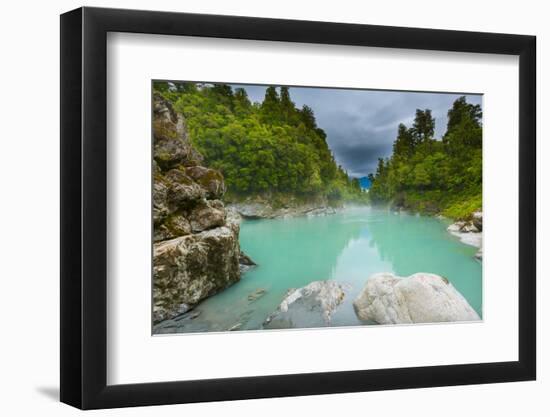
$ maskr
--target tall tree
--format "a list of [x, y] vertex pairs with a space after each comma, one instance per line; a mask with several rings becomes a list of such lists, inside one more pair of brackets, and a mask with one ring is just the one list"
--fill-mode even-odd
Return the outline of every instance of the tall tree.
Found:
[[316, 122], [313, 111], [310, 106], [304, 105], [300, 111], [300, 117], [306, 128], [313, 129], [317, 128]]
[[481, 125], [481, 121], [482, 113], [480, 105], [474, 105], [466, 102], [466, 96], [462, 96], [454, 102], [452, 108], [448, 112], [448, 118], [447, 131], [449, 131], [460, 124], [466, 119], [468, 119], [473, 123], [479, 127]]
[[235, 113], [239, 116], [243, 116], [249, 114], [251, 111], [252, 105], [250, 101], [247, 93], [244, 88], [236, 88], [234, 94], [234, 109]]
[[280, 118], [280, 114], [281, 102], [275, 86], [269, 86], [266, 90], [264, 98], [260, 108], [261, 112], [262, 120], [264, 123], [271, 124], [278, 122]]
[[280, 105], [282, 116], [284, 121], [288, 123], [291, 119], [293, 115], [295, 110], [295, 104], [291, 101], [290, 97], [289, 88], [283, 85], [280, 89]]
[[430, 109], [420, 110], [422, 109], [417, 109], [413, 125], [411, 130], [413, 137], [417, 143], [425, 142], [433, 138], [435, 129], [435, 120], [432, 116]]
[[402, 123], [398, 127], [398, 132], [397, 137], [393, 145], [393, 154], [396, 158], [403, 159], [407, 159], [411, 157], [414, 151], [415, 141], [413, 136], [413, 132], [409, 129]]
[[467, 146], [481, 149], [482, 141], [482, 131], [481, 122], [482, 114], [480, 106], [471, 104], [466, 102], [466, 98], [462, 96], [453, 103], [453, 107], [448, 112], [448, 118], [447, 131], [443, 137], [443, 141], [447, 147], [450, 154], [457, 155], [463, 152]]

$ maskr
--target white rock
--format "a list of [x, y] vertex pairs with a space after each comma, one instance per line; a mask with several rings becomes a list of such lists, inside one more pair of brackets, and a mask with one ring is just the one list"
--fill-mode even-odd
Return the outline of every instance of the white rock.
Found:
[[481, 248], [482, 244], [482, 234], [474, 225], [463, 222], [456, 222], [447, 227], [447, 231], [453, 235], [459, 238], [461, 242], [474, 247]]
[[479, 316], [462, 295], [444, 278], [438, 275], [426, 273], [418, 273], [404, 278], [396, 276], [390, 273], [379, 273], [371, 276], [362, 291], [353, 303], [357, 315], [361, 320], [371, 321], [381, 324], [424, 323], [480, 320]]
[[337, 282], [328, 280], [326, 281], [315, 281], [301, 288], [289, 290], [281, 302], [278, 308], [264, 321], [264, 328], [293, 328], [322, 327], [330, 325], [332, 315], [344, 300], [346, 286]]

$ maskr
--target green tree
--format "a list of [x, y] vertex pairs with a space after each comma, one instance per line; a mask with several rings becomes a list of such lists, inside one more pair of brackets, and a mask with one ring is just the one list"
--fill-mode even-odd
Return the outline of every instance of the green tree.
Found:
[[431, 110], [427, 109], [423, 110], [417, 109], [413, 125], [411, 131], [413, 137], [416, 143], [425, 142], [433, 138], [434, 134], [435, 126], [435, 120], [431, 114]]
[[281, 87], [279, 95], [275, 86], [267, 87], [263, 103], [251, 104], [245, 89], [222, 84], [175, 83], [173, 87], [168, 84], [156, 84], [152, 86], [174, 104], [174, 108], [185, 116], [190, 139], [203, 156], [207, 165], [221, 171], [224, 175], [229, 192], [234, 195], [243, 196], [266, 193], [277, 193], [305, 198], [316, 198], [323, 197], [335, 202], [344, 200], [363, 201], [365, 196], [361, 191], [357, 181], [352, 180], [344, 170], [338, 167], [326, 141], [326, 133], [317, 126], [313, 110], [307, 106], [297, 109], [291, 98], [289, 88]]
[[465, 97], [460, 97], [454, 103], [448, 114], [447, 131], [441, 140], [434, 139], [435, 123], [430, 110], [417, 110], [413, 124], [409, 129], [403, 124], [398, 126], [397, 137], [393, 145], [393, 154], [387, 161], [379, 159], [376, 171], [370, 178], [372, 185], [369, 193], [373, 202], [388, 203], [420, 211], [442, 212], [452, 217], [458, 218], [467, 217], [474, 210], [481, 208], [482, 164], [482, 114], [480, 105], [468, 104]]

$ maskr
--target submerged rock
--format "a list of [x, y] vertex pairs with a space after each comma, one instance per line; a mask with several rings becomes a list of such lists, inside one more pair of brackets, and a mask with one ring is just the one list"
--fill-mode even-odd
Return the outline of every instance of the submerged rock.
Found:
[[289, 290], [277, 309], [264, 321], [264, 328], [270, 329], [283, 328], [292, 328], [325, 327], [330, 325], [331, 317], [334, 312], [343, 301], [345, 297], [344, 287], [340, 284], [334, 281], [314, 281], [304, 287], [296, 289]]
[[259, 288], [255, 290], [255, 291], [248, 295], [247, 299], [249, 302], [253, 302], [260, 298], [266, 294], [267, 290], [263, 288]]
[[418, 273], [404, 278], [396, 276], [390, 273], [378, 273], [369, 278], [364, 288], [353, 303], [356, 314], [361, 320], [384, 324], [423, 323], [463, 321], [475, 321], [480, 319], [477, 313], [447, 279], [438, 275], [426, 273]]

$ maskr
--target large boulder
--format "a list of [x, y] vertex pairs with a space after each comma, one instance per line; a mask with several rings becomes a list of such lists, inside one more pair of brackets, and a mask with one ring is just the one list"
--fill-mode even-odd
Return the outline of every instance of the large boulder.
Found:
[[154, 283], [153, 287], [154, 309], [154, 321], [158, 321], [178, 315], [182, 305], [193, 306], [203, 299], [216, 293], [236, 282], [240, 279], [239, 261], [240, 251], [238, 239], [239, 225], [232, 223], [199, 233], [191, 234], [159, 243], [154, 246], [153, 263]]
[[440, 322], [471, 321], [481, 320], [479, 316], [466, 300], [452, 285], [448, 280], [438, 275], [426, 273], [418, 273], [404, 278], [396, 276], [390, 273], [378, 273], [369, 278], [364, 288], [353, 303], [356, 314], [361, 320], [381, 324], [426, 323]]
[[289, 290], [277, 309], [271, 314], [267, 318], [264, 323], [264, 328], [270, 329], [289, 328], [325, 327], [330, 325], [332, 315], [345, 298], [345, 291], [342, 285], [334, 281], [315, 281], [302, 288], [294, 289]]

